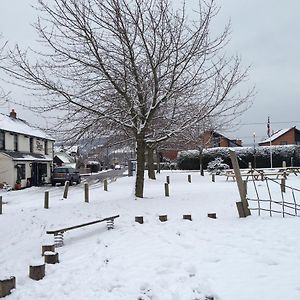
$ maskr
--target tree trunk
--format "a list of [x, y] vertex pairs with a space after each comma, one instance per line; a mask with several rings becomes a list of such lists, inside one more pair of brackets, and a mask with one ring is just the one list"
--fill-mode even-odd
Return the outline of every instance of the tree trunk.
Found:
[[147, 147], [147, 152], [148, 168], [148, 175], [149, 179], [153, 179], [154, 180], [156, 179], [155, 174], [154, 158], [153, 154], [154, 156], [154, 149], [150, 147]]
[[141, 135], [137, 137], [137, 147], [136, 151], [137, 155], [136, 177], [135, 188], [135, 196], [139, 198], [143, 198], [144, 183], [144, 179], [145, 159], [145, 150], [146, 146], [144, 141], [144, 137], [145, 136]]

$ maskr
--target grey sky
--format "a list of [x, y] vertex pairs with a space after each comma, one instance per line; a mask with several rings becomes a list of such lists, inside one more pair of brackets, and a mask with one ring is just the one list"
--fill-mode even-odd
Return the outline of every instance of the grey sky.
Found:
[[[271, 126], [274, 131], [283, 128], [294, 126], [300, 127], [300, 118], [299, 114], [300, 106], [299, 100], [300, 88], [300, 42], [298, 38], [300, 27], [299, 13], [300, 9], [300, 0], [278, 1], [270, 0], [229, 0], [223, 1], [217, 0], [221, 8], [217, 24], [221, 28], [230, 18], [232, 23], [231, 41], [227, 52], [240, 55], [244, 66], [251, 65], [249, 81], [249, 86], [255, 85], [257, 93], [252, 107], [241, 117], [240, 124], [261, 123], [256, 125], [241, 125], [237, 130], [225, 133], [232, 138], [241, 138], [245, 144], [252, 144], [254, 131], [256, 134], [256, 141], [266, 138], [266, 125], [268, 114], [271, 119]], [[30, 23], [34, 23], [37, 13], [30, 6], [35, 0], [2, 0], [0, 8], [0, 30], [11, 45], [17, 42], [25, 47], [34, 45], [37, 37]], [[11, 98], [21, 99], [23, 96], [22, 92], [14, 87], [5, 85], [5, 90], [12, 90]], [[18, 116], [29, 119], [30, 112], [21, 111]], [[0, 107], [0, 111], [7, 113], [10, 107]], [[198, 3], [198, 0], [188, 0], [192, 2]]]

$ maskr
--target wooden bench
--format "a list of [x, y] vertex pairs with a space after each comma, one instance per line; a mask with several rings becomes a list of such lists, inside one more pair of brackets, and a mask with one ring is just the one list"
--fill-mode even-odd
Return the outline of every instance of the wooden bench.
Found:
[[115, 216], [108, 217], [103, 219], [97, 220], [90, 222], [77, 225], [54, 230], [49, 230], [45, 232], [48, 234], [53, 234], [54, 236], [54, 241], [55, 247], [59, 247], [63, 246], [63, 236], [64, 232], [79, 228], [91, 225], [102, 222], [107, 222], [107, 229], [109, 230], [114, 228], [114, 220], [119, 217], [119, 215], [115, 215]]
[[[258, 172], [249, 172], [245, 173], [241, 173], [241, 177], [244, 178], [246, 177], [246, 181], [247, 179], [248, 181], [249, 177], [255, 180], [259, 180], [261, 176], [262, 175]], [[235, 173], [232, 171], [228, 171], [227, 173], [226, 171], [224, 175], [226, 176], [226, 180], [227, 182], [229, 178], [233, 178], [231, 179], [235, 180]]]

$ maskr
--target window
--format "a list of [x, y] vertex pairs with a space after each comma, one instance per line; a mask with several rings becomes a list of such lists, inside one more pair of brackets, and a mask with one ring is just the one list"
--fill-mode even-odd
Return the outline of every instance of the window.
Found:
[[14, 136], [14, 151], [18, 151], [18, 135], [16, 134], [12, 135]]
[[17, 179], [23, 179], [27, 178], [25, 176], [25, 164], [18, 164], [16, 165], [17, 171]]
[[0, 131], [0, 150], [5, 150], [5, 133], [4, 131]]
[[45, 155], [48, 155], [48, 142], [46, 139], [45, 141], [44, 144], [45, 142], [44, 147]]
[[29, 142], [30, 149], [30, 153], [31, 153], [35, 152], [33, 150], [33, 139], [34, 138], [30, 137]]

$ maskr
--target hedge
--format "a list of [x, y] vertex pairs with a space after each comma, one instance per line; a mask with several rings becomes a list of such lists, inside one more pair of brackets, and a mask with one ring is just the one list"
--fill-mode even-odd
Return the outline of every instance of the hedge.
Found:
[[[231, 162], [229, 154], [229, 149], [233, 149], [237, 153], [240, 168], [248, 168], [250, 161], [252, 166], [256, 165], [256, 168], [266, 168], [270, 167], [270, 148], [272, 151], [272, 159], [273, 167], [281, 167], [284, 160], [287, 166], [300, 166], [300, 145], [282, 145], [280, 146], [260, 146], [255, 149], [252, 147], [219, 148], [204, 149], [202, 153], [202, 158], [203, 168], [206, 169], [208, 163], [218, 157], [222, 158], [224, 162], [232, 168]], [[180, 151], [177, 157], [177, 168], [187, 170], [199, 170], [200, 164], [199, 150]]]

